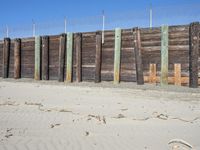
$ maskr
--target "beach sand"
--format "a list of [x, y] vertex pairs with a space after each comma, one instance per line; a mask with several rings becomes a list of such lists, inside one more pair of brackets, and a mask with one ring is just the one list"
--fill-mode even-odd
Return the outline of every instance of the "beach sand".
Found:
[[111, 83], [101, 83], [97, 84], [91, 83], [75, 83], [69, 84], [53, 82], [37, 82], [30, 80], [21, 80], [17, 81], [13, 80], [6, 80], [0, 79], [0, 150], [166, 150], [170, 149], [169, 142], [174, 139], [178, 139], [186, 141], [196, 150], [200, 149], [200, 89], [190, 89], [187, 87], [179, 87], [171, 86], [163, 88], [159, 86], [153, 85], [138, 86], [131, 83], [123, 83], [119, 85], [114, 85]]

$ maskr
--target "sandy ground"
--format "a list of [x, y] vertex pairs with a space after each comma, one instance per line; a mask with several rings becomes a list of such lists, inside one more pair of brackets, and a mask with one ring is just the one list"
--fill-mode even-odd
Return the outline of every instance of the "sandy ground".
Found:
[[194, 149], [200, 150], [200, 89], [191, 89], [183, 87], [179, 87], [171, 86], [162, 88], [154, 85], [137, 86], [132, 83], [123, 83], [119, 85], [114, 85], [111, 83], [103, 83], [99, 84], [89, 83], [72, 84], [66, 85], [63, 83], [59, 84], [56, 82], [37, 82], [20, 80], [18, 81], [0, 79], [0, 150], [145, 150], [166, 150], [170, 149], [169, 141], [175, 139], [180, 139], [185, 141], [192, 145]]

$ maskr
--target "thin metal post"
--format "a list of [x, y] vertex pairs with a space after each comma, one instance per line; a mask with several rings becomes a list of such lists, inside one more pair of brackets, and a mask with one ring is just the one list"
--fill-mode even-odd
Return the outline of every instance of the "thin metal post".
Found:
[[103, 20], [102, 24], [103, 22], [102, 27], [102, 44], [104, 44], [104, 37], [105, 23], [105, 18], [104, 9], [102, 12], [102, 22]]
[[67, 20], [65, 16], [64, 21], [64, 32], [66, 35], [67, 31]]
[[150, 12], [149, 17], [150, 17], [149, 20], [150, 18], [149, 22], [150, 24], [149, 25], [151, 29], [152, 27], [152, 16], [153, 18], [152, 9], [152, 3], [150, 6], [150, 10], [149, 14]]
[[34, 38], [36, 36], [36, 32], [35, 29], [36, 31], [36, 26], [34, 20], [32, 20], [32, 27], [33, 33], [32, 34]]
[[6, 36], [8, 39], [9, 35], [9, 29], [7, 25], [6, 26]]

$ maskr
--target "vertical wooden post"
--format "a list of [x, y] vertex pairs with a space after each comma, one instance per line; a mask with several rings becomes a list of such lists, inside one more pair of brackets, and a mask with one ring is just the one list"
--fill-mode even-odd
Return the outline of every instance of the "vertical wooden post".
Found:
[[136, 70], [137, 84], [139, 85], [143, 85], [144, 83], [143, 68], [142, 60], [141, 47], [140, 31], [137, 27], [135, 30], [135, 58]]
[[174, 64], [174, 84], [180, 86], [181, 86], [181, 64]]
[[149, 73], [149, 83], [156, 83], [156, 75], [157, 69], [156, 68], [156, 64], [150, 64]]
[[2, 73], [3, 73], [2, 77], [4, 78], [8, 78], [9, 67], [9, 63], [10, 49], [10, 38], [4, 38], [3, 54], [3, 64], [2, 69], [3, 67]]
[[161, 85], [167, 85], [168, 83], [168, 26], [162, 26], [161, 31], [161, 78], [160, 82], [161, 80]]
[[115, 44], [114, 59], [114, 81], [115, 85], [117, 83], [119, 83], [120, 79], [120, 59], [121, 55], [120, 57], [121, 53], [121, 30], [120, 28], [116, 28], [115, 31]]
[[76, 57], [76, 80], [77, 82], [81, 82], [82, 78], [81, 80], [82, 75], [81, 77], [82, 63], [81, 57], [82, 47], [82, 35], [81, 33], [77, 33], [75, 36], [75, 43]]
[[72, 57], [73, 43], [73, 33], [68, 33], [67, 36], [67, 57], [66, 55], [67, 59], [67, 63], [66, 61], [67, 66], [65, 67], [67, 67], [66, 70], [66, 81], [68, 82], [72, 82]]
[[189, 87], [193, 88], [197, 88], [198, 86], [198, 65], [199, 49], [199, 40], [200, 26], [199, 22], [195, 22], [190, 24], [189, 35]]
[[59, 61], [58, 76], [58, 80], [59, 82], [63, 82], [64, 80], [64, 66], [65, 56], [66, 42], [66, 36], [67, 35], [63, 34], [60, 36], [59, 51]]
[[97, 83], [101, 81], [101, 58], [102, 44], [102, 36], [100, 31], [98, 32], [96, 32], [96, 50], [95, 65], [95, 83]]
[[41, 67], [40, 64], [41, 64], [40, 61], [41, 61], [40, 56], [41, 58], [40, 54], [41, 56], [41, 37], [39, 36], [37, 37], [35, 37], [35, 68], [34, 79], [36, 80], [40, 80], [41, 73], [40, 75], [41, 68], [40, 70]]
[[21, 72], [20, 67], [21, 63], [20, 65], [21, 61], [20, 63], [21, 49], [21, 40], [19, 39], [15, 39], [14, 42], [14, 78], [16, 79], [20, 78], [20, 74]]
[[48, 80], [49, 78], [49, 37], [47, 36], [43, 36], [42, 39], [42, 80]]

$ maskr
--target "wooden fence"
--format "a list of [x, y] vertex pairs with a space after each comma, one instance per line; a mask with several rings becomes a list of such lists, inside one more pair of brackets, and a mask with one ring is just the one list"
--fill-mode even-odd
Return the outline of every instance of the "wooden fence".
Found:
[[14, 39], [6, 38], [2, 41], [0, 41], [0, 77], [7, 78], [33, 78], [36, 80], [57, 80], [61, 82], [88, 81], [98, 82], [103, 81], [114, 81], [114, 83], [119, 83], [120, 81], [129, 82], [137, 82], [137, 84], [144, 84], [145, 82], [154, 83], [161, 83], [161, 85], [173, 84], [178, 85], [188, 85], [195, 88], [200, 83], [198, 70], [200, 69], [200, 44], [199, 40], [200, 26], [199, 22], [194, 22], [189, 25], [173, 26], [165, 26], [153, 28], [147, 28], [117, 29], [104, 32], [104, 40], [102, 41], [102, 31], [79, 33], [71, 33], [52, 36], [45, 36], [32, 38]]

